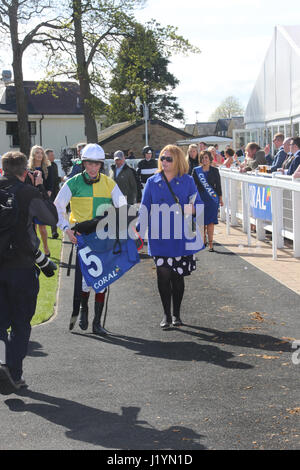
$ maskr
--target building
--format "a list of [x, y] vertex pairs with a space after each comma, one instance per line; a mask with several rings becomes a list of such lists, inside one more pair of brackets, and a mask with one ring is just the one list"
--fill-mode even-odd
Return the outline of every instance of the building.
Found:
[[235, 141], [237, 146], [252, 141], [257, 141], [263, 148], [267, 143], [272, 144], [274, 133], [281, 132], [286, 136], [299, 136], [300, 110], [300, 25], [294, 26], [276, 26], [273, 37], [251, 95], [245, 113], [245, 130], [237, 130], [233, 131]]
[[[126, 156], [128, 150], [133, 150], [133, 151], [136, 158], [143, 158], [142, 150], [145, 145], [146, 136], [145, 133], [145, 121], [138, 121], [136, 122], [127, 122], [115, 124], [103, 130], [99, 133], [99, 143], [103, 148], [106, 154], [111, 155], [117, 150], [123, 150]], [[178, 139], [192, 138], [192, 135], [180, 129], [166, 123], [160, 120], [150, 120], [148, 123], [148, 143], [153, 149], [156, 156], [157, 156], [162, 148], [168, 144], [175, 144]]]
[[[53, 149], [58, 157], [62, 148], [76, 144], [77, 142], [86, 140], [84, 129], [84, 120], [82, 104], [80, 97], [79, 85], [74, 82], [63, 82], [52, 84], [47, 91], [40, 94], [36, 93], [38, 82], [30, 81], [25, 81], [24, 86], [28, 107], [29, 125], [32, 145], [40, 145], [45, 148], [49, 147]], [[0, 155], [10, 150], [19, 150], [19, 141], [16, 108], [16, 97], [14, 84], [3, 80], [0, 84]]]
[[216, 128], [217, 122], [197, 122], [194, 124], [187, 124], [184, 129], [184, 131], [191, 134], [196, 137], [203, 136], [211, 135], [215, 135]]

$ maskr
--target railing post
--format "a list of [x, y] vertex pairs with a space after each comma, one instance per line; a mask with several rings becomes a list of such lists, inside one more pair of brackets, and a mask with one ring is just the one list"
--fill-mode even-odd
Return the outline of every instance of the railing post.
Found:
[[265, 229], [264, 227], [265, 223], [264, 221], [260, 219], [256, 219], [256, 228], [257, 240], [262, 241], [266, 240], [265, 239]]
[[230, 211], [229, 213], [230, 206], [230, 202], [229, 185], [230, 183], [228, 178], [226, 178], [225, 181], [225, 198], [226, 216], [226, 234], [229, 235], [230, 235]]
[[247, 233], [248, 221], [248, 212], [249, 214], [247, 201], [249, 198], [248, 183], [243, 181], [242, 184], [242, 215], [243, 219], [242, 220], [242, 224], [243, 232]]
[[294, 253], [294, 257], [300, 257], [300, 192], [298, 191], [292, 191], [293, 213], [293, 233], [294, 237], [293, 244]]
[[247, 235], [248, 245], [249, 246], [251, 246], [251, 231], [250, 212], [250, 204], [249, 189], [249, 185], [246, 181], [244, 191], [243, 211], [243, 220], [244, 218], [244, 210], [245, 212], [245, 227]]
[[272, 222], [272, 248], [273, 260], [277, 260], [278, 235], [278, 226], [279, 228], [278, 217], [279, 208], [278, 201], [278, 192], [277, 188], [271, 188], [271, 200]]
[[[224, 222], [226, 221], [225, 204], [222, 206], [220, 206], [220, 219], [223, 223]], [[223, 196], [223, 200], [225, 200], [224, 193], [225, 195], [225, 188], [224, 179], [226, 182], [226, 178], [224, 177], [222, 177], [221, 180], [221, 187]]]
[[237, 206], [238, 198], [237, 189], [238, 183], [235, 179], [230, 179], [230, 194], [231, 220], [231, 226], [236, 226], [238, 225], [237, 220], [237, 215], [236, 217], [237, 211]]

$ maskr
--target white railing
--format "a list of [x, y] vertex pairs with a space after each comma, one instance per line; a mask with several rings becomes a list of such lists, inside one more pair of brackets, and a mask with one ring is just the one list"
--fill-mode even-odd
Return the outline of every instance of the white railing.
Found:
[[[277, 259], [277, 249], [283, 248], [284, 244], [284, 237], [293, 241], [293, 249], [295, 257], [300, 257], [300, 180], [293, 180], [292, 176], [283, 175], [275, 173], [269, 174], [241, 173], [235, 169], [229, 169], [221, 167], [219, 169], [221, 177], [224, 205], [221, 209], [220, 214], [222, 221], [226, 222], [226, 233], [230, 236], [230, 226], [234, 226], [238, 225], [238, 220], [242, 221], [243, 230], [247, 235], [248, 245], [251, 246], [251, 224], [256, 224], [257, 240], [265, 240], [265, 230], [272, 232], [272, 249], [273, 259]], [[249, 184], [254, 184], [261, 187], [270, 188], [271, 196], [271, 202], [272, 222], [251, 218], [251, 212], [249, 190]]]

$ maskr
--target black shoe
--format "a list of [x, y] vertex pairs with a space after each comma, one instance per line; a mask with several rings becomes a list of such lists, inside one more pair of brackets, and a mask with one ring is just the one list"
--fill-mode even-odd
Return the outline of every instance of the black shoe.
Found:
[[177, 327], [178, 326], [182, 326], [183, 324], [179, 316], [172, 316], [172, 325]]
[[168, 329], [170, 328], [171, 320], [171, 315], [167, 315], [165, 314], [161, 322], [160, 323], [160, 327], [163, 329]]
[[8, 394], [13, 393], [20, 389], [22, 385], [19, 382], [21, 381], [14, 381], [7, 366], [1, 364], [0, 367], [0, 393], [4, 394]]
[[57, 233], [53, 233], [52, 236], [53, 239], [57, 239], [59, 236], [60, 235], [56, 232]]
[[211, 249], [210, 247], [208, 251], [211, 252], [215, 252], [214, 248], [212, 247]]

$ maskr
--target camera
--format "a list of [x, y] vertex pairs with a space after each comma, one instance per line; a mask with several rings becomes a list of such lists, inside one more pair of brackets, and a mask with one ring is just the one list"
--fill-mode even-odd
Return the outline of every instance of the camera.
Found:
[[[37, 176], [37, 172], [32, 170], [27, 170], [27, 172], [31, 175], [32, 175], [34, 182]], [[31, 178], [27, 175], [25, 179], [25, 183], [27, 184], [34, 185], [36, 184], [33, 184]]]
[[38, 249], [35, 255], [35, 262], [41, 270], [46, 277], [51, 277], [54, 275], [54, 271], [57, 270], [57, 265], [52, 261], [43, 253], [39, 250]]

